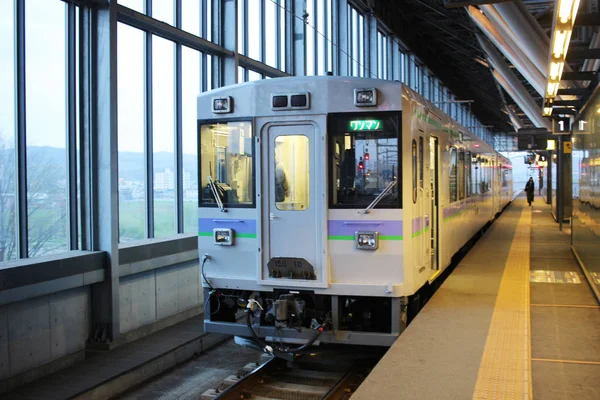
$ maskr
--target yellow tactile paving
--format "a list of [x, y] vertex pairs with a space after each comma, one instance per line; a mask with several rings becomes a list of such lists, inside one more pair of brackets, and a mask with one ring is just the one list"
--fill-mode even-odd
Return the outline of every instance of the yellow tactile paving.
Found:
[[525, 207], [522, 212], [508, 256], [499, 289], [473, 395], [473, 399], [531, 399], [530, 319], [529, 312], [529, 264], [530, 250], [531, 208]]

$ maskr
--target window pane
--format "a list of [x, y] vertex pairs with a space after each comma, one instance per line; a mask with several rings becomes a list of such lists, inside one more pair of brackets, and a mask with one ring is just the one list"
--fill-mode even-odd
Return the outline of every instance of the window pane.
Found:
[[458, 192], [459, 200], [461, 200], [465, 198], [465, 180], [464, 157], [464, 151], [461, 149], [458, 154]]
[[422, 136], [420, 136], [419, 139], [419, 187], [422, 188], [424, 187], [424, 140]]
[[449, 180], [450, 198], [450, 202], [453, 202], [457, 200], [457, 152], [455, 148], [450, 149], [450, 173]]
[[471, 169], [471, 153], [467, 152], [465, 156], [465, 166], [466, 182], [465, 186], [466, 190], [466, 197], [470, 197], [471, 195], [472, 180]]
[[173, 26], [175, 22], [174, 19], [174, 4], [173, 0], [162, 0], [158, 1], [152, 1], [152, 17], [156, 19], [167, 23]]
[[417, 199], [417, 146], [416, 141], [414, 138], [412, 141], [412, 148], [411, 152], [412, 158], [412, 197], [413, 203], [416, 203]]
[[175, 105], [174, 86], [174, 43], [168, 40], [153, 36], [153, 121], [154, 204], [154, 238], [163, 237], [175, 234], [175, 190], [177, 175], [175, 168], [174, 147], [174, 134], [175, 126], [174, 109]]
[[197, 36], [201, 36], [200, 26], [201, 14], [200, 5], [201, 7], [201, 1], [197, 0], [182, 0], [182, 29]]
[[0, 262], [15, 259], [17, 255], [17, 240], [15, 227], [16, 217], [16, 181], [14, 137], [15, 133], [15, 82], [14, 55], [15, 51], [14, 22], [14, 1], [2, 1], [0, 5], [0, 49], [0, 87], [4, 88], [0, 92]]
[[313, 0], [307, 0], [306, 4], [308, 16], [308, 25], [305, 26], [306, 30], [306, 75], [315, 75], [315, 59], [316, 53], [315, 44], [315, 40], [316, 20], [315, 11], [313, 7]]
[[118, 141], [119, 205], [119, 228], [120, 242], [143, 239], [145, 235], [145, 185], [144, 126], [144, 33], [140, 30], [118, 23], [118, 130], [119, 134]]
[[[332, 116], [329, 122], [331, 143], [329, 149], [336, 149], [330, 153], [330, 170], [331, 204], [340, 208], [365, 208], [390, 185], [398, 180], [398, 146], [398, 136], [401, 128], [398, 123], [398, 116], [383, 116], [344, 115]], [[378, 203], [377, 208], [395, 208], [400, 207], [400, 201], [399, 184], [394, 184], [388, 194]]]
[[357, 11], [350, 7], [351, 13], [351, 28], [352, 36], [351, 40], [352, 58], [352, 76], [359, 76], [359, 43], [358, 16]]
[[277, 4], [276, 4], [269, 0], [267, 0], [265, 4], [266, 6], [265, 14], [266, 36], [265, 35], [266, 43], [266, 58], [265, 63], [277, 69], [277, 22]]
[[326, 75], [326, 44], [325, 39], [326, 31], [325, 20], [326, 22], [325, 2], [321, 0], [322, 1], [317, 2], [318, 7], [317, 14], [317, 31], [318, 57], [318, 66], [317, 75]]
[[144, 13], [144, 0], [118, 0], [119, 4], [130, 8], [141, 13]]
[[197, 233], [198, 181], [197, 154], [197, 119], [196, 100], [198, 95], [201, 91], [201, 85], [199, 72], [201, 53], [186, 47], [182, 47], [182, 114], [183, 158], [184, 232], [189, 233]]
[[261, 74], [251, 70], [249, 70], [248, 73], [248, 80], [251, 81], [255, 81], [263, 79]]
[[309, 194], [310, 173], [306, 163], [309, 158], [309, 141], [307, 137], [302, 135], [286, 135], [275, 138], [275, 155], [274, 159], [275, 177], [275, 194], [276, 206], [279, 210], [294, 211], [306, 210], [309, 206]]
[[260, 9], [261, 0], [248, 0], [248, 14], [247, 18], [248, 26], [248, 57], [261, 61], [261, 40]]
[[66, 4], [62, 2], [49, 2], [42, 0], [27, 0], [26, 5], [26, 90], [27, 102], [26, 106], [27, 142], [27, 168], [28, 180], [27, 184], [29, 251], [29, 256], [33, 257], [67, 250], [67, 204], [66, 143]]
[[209, 185], [208, 176], [211, 176], [215, 184], [215, 189], [224, 204], [228, 206], [243, 205], [250, 205], [254, 203], [253, 172], [253, 148], [252, 127], [250, 122], [231, 122], [227, 123], [218, 123], [201, 126], [200, 134], [201, 192], [201, 205], [213, 205], [217, 203]]

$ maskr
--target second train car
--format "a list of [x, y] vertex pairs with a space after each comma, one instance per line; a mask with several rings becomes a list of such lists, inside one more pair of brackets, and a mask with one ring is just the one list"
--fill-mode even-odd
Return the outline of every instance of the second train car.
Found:
[[319, 342], [390, 346], [406, 326], [408, 301], [422, 288], [433, 283], [450, 264], [453, 256], [512, 200], [512, 164], [489, 145], [404, 84], [381, 80], [329, 76], [278, 78], [235, 85], [201, 94], [197, 101], [199, 136], [199, 249], [206, 303], [205, 331], [251, 337], [264, 347], [286, 349], [281, 343], [311, 344], [318, 336]]

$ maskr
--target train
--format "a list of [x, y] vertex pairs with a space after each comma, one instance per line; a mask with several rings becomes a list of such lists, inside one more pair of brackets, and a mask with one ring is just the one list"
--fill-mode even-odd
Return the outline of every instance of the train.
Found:
[[206, 332], [226, 334], [249, 339], [265, 350], [287, 354], [301, 351], [314, 344], [331, 343], [345, 345], [390, 346], [407, 326], [409, 306], [420, 291], [438, 281], [457, 253], [513, 200], [511, 161], [404, 83], [366, 78], [315, 76], [277, 78], [232, 85], [198, 95], [197, 102], [198, 132], [198, 244], [205, 303], [204, 324]]

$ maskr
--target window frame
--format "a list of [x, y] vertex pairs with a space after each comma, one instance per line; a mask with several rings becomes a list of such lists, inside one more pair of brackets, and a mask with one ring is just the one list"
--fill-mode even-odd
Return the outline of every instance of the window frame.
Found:
[[328, 209], [364, 209], [366, 206], [352, 205], [344, 205], [342, 206], [333, 204], [334, 183], [333, 180], [333, 161], [335, 153], [335, 147], [332, 141], [333, 136], [329, 133], [333, 130], [332, 123], [332, 119], [343, 116], [351, 116], [354, 118], [384, 118], [393, 117], [397, 118], [398, 128], [397, 138], [398, 148], [398, 164], [397, 179], [398, 203], [393, 207], [382, 207], [378, 204], [375, 209], [403, 209], [403, 171], [402, 152], [403, 146], [402, 142], [403, 138], [402, 131], [402, 110], [396, 111], [382, 111], [360, 112], [350, 112], [330, 113], [326, 114], [327, 120], [326, 154], [327, 160], [327, 173], [328, 199], [327, 201]]
[[418, 157], [417, 142], [414, 137], [411, 142], [411, 160], [412, 172], [411, 176], [412, 180], [412, 198], [413, 204], [416, 204], [418, 196], [417, 194], [418, 188]]
[[[452, 146], [449, 150], [449, 178], [448, 182], [449, 186], [448, 185], [449, 191], [449, 203], [453, 203], [458, 201], [458, 149]], [[452, 179], [452, 157], [454, 151], [455, 157], [455, 164], [456, 168], [455, 177], [455, 187], [454, 191], [455, 195], [453, 200], [452, 191], [452, 185], [451, 187]]]
[[218, 204], [202, 204], [202, 195], [201, 172], [202, 174], [201, 165], [202, 160], [201, 151], [201, 126], [216, 123], [243, 122], [248, 122], [252, 124], [252, 149], [253, 153], [252, 162], [252, 186], [254, 190], [253, 196], [251, 204], [233, 204], [223, 203], [225, 208], [256, 208], [257, 203], [256, 166], [257, 157], [256, 150], [256, 119], [252, 117], [236, 117], [232, 118], [218, 118], [197, 120], [197, 147], [198, 155], [197, 159], [198, 175], [199, 180], [198, 185], [198, 208], [219, 208]]

